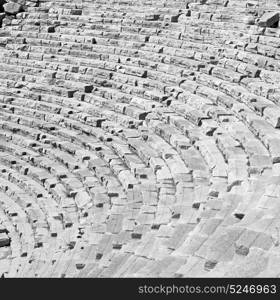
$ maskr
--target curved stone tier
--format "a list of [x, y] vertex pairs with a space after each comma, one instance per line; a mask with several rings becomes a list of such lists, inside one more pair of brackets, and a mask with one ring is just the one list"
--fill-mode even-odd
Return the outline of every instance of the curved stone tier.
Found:
[[17, 3], [2, 6], [0, 36], [0, 276], [5, 277], [278, 277], [280, 273], [280, 83], [280, 54], [279, 1], [234, 0], [143, 0], [43, 1], [17, 1], [22, 7], [13, 13], [7, 10]]

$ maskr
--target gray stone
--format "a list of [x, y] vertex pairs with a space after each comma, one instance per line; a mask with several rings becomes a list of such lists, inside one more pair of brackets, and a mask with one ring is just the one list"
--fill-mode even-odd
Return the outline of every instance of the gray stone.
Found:
[[279, 22], [279, 13], [277, 12], [266, 12], [260, 19], [258, 23], [259, 26], [264, 27], [272, 27], [275, 23]]
[[21, 4], [12, 2], [10, 2], [3, 5], [3, 6], [6, 13], [10, 14], [14, 14], [14, 15], [20, 12], [22, 9], [23, 8]]

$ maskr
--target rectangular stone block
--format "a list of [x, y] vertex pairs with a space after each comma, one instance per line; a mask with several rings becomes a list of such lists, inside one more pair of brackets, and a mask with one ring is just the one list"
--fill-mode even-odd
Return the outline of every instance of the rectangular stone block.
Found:
[[275, 23], [279, 22], [279, 13], [277, 12], [266, 12], [260, 19], [258, 25], [262, 27], [270, 27], [274, 25]]

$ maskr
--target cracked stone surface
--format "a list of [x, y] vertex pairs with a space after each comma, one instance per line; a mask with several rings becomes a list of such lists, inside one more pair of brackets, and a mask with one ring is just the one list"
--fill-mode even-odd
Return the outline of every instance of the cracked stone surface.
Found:
[[37, 1], [0, 1], [0, 277], [279, 277], [280, 247], [280, 53], [279, 1], [231, 0], [179, 0], [125, 1], [115, 0]]

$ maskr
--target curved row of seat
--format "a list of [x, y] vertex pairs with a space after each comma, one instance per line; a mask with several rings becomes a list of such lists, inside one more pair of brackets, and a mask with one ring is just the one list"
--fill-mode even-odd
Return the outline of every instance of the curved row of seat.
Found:
[[0, 274], [4, 277], [152, 277], [279, 276], [279, 201], [280, 149], [278, 85], [279, 73], [279, 29], [261, 26], [267, 13], [277, 19], [277, 1], [272, 1], [262, 12], [256, 1], [191, 1], [87, 1], [71, 2], [62, 0], [57, 2], [41, 1], [38, 7], [30, 7], [0, 28], [0, 200]]

